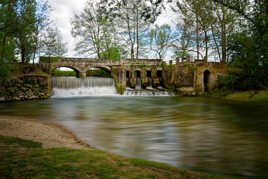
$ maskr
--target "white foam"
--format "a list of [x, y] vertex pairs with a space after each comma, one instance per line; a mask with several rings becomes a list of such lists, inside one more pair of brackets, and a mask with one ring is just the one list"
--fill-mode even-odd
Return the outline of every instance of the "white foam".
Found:
[[144, 90], [139, 88], [138, 90], [134, 90], [128, 87], [123, 95], [118, 94], [114, 85], [114, 82], [112, 78], [103, 78], [89, 77], [83, 80], [82, 80], [78, 78], [70, 77], [54, 77], [52, 82], [53, 86], [53, 93], [52, 98], [64, 98], [81, 97], [102, 96], [168, 96], [170, 95], [167, 91], [150, 88], [150, 90]]

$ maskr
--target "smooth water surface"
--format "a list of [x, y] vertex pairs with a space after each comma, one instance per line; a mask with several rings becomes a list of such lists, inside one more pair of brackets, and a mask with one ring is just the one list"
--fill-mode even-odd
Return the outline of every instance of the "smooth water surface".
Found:
[[231, 103], [226, 101], [222, 101], [203, 98], [187, 98], [162, 96], [160, 97], [93, 97], [83, 98], [53, 99], [42, 101], [35, 101], [8, 103], [0, 103], [0, 115], [21, 116], [35, 118], [39, 120], [58, 123], [63, 125], [74, 132], [79, 138], [93, 146], [103, 150], [127, 156], [142, 158], [167, 163], [178, 167], [194, 169], [217, 173], [247, 176], [268, 176], [268, 104]]

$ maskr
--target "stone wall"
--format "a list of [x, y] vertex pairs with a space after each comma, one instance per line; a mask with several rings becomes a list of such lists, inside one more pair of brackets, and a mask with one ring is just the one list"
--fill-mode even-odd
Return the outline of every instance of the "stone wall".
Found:
[[173, 91], [181, 92], [182, 93], [188, 95], [195, 95], [194, 84], [194, 78], [195, 70], [194, 63], [178, 63], [176, 64], [167, 64], [169, 65], [164, 64], [163, 66], [163, 70], [162, 74], [163, 82], [164, 87], [165, 87]]
[[119, 94], [123, 94], [126, 88], [126, 73], [124, 69], [122, 68], [124, 67], [119, 66], [118, 67], [114, 67], [112, 68], [112, 72], [111, 74], [115, 82], [115, 86], [117, 91]]
[[0, 101], [18, 101], [22, 100], [41, 99], [45, 99], [50, 97], [51, 89], [51, 85], [50, 78], [46, 70], [48, 69], [44, 68], [41, 68], [41, 67], [37, 65], [33, 65], [27, 64], [29, 65], [21, 64], [12, 64], [13, 69], [11, 77], [7, 79], [0, 79]]
[[[212, 90], [217, 86], [217, 81], [220, 76], [226, 74], [227, 70], [226, 64], [220, 63], [216, 63], [212, 62], [206, 63], [201, 61], [201, 62], [192, 63], [188, 62], [179, 62], [175, 64], [167, 64], [163, 63], [160, 65], [137, 65], [127, 66], [123, 65], [112, 67], [112, 75], [115, 81], [115, 85], [118, 93], [123, 94], [127, 85], [126, 78], [127, 72], [129, 80], [128, 83], [131, 88], [135, 88], [136, 84], [136, 78], [135, 73], [139, 72], [142, 87], [145, 88], [148, 86], [148, 78], [146, 72], [150, 71], [151, 74], [152, 84], [153, 87], [157, 87], [161, 85], [171, 91], [175, 91], [183, 95], [187, 95], [192, 96], [199, 95], [203, 94], [206, 90], [205, 89], [207, 86], [207, 91]], [[205, 80], [205, 70], [208, 73], [206, 83]], [[158, 72], [161, 72], [161, 76], [159, 76]]]
[[222, 76], [226, 74], [227, 74], [227, 65], [223, 63], [210, 62], [208, 63], [196, 63], [195, 66], [196, 69], [195, 72], [194, 87], [196, 92], [200, 94], [204, 93], [205, 91], [205, 85], [204, 81], [205, 75], [204, 75], [207, 70], [208, 74], [208, 80], [207, 85], [208, 91], [211, 90], [212, 90], [217, 87], [217, 80]]
[[[171, 90], [176, 91], [184, 95], [194, 95], [203, 94], [207, 85], [207, 91], [212, 90], [217, 87], [217, 82], [218, 78], [227, 73], [227, 68], [226, 64], [220, 63], [210, 62], [206, 63], [201, 61], [201, 62], [192, 63], [186, 62], [185, 63], [181, 62], [174, 64], [162, 64], [163, 72], [162, 70], [163, 86]], [[205, 80], [205, 71], [207, 71], [207, 80]]]

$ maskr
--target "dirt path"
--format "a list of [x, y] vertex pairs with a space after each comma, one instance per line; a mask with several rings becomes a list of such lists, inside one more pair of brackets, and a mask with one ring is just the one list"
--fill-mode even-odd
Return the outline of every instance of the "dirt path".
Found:
[[36, 121], [32, 119], [9, 117], [4, 116], [0, 116], [0, 135], [5, 136], [11, 136], [34, 141], [42, 143], [44, 148], [50, 148], [65, 147], [79, 149], [88, 149], [92, 148], [88, 145], [82, 142], [78, 139], [69, 131], [64, 128], [63, 127], [56, 124], [48, 123], [43, 123], [39, 121]]

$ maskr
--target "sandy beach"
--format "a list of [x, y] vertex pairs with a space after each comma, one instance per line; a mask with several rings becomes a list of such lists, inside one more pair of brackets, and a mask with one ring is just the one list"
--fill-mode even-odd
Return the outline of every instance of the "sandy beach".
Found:
[[70, 131], [59, 125], [52, 123], [44, 123], [33, 119], [29, 119], [21, 117], [0, 116], [0, 135], [5, 136], [9, 136], [16, 137], [41, 143], [44, 148], [54, 148], [65, 147], [77, 149], [90, 149], [91, 147], [81, 141]]

